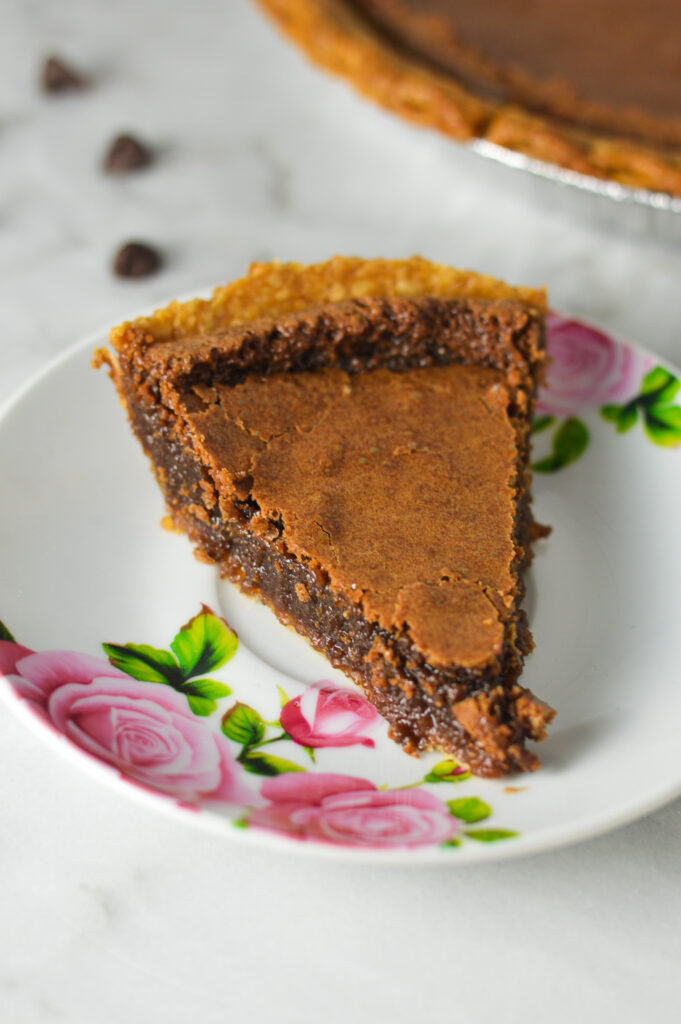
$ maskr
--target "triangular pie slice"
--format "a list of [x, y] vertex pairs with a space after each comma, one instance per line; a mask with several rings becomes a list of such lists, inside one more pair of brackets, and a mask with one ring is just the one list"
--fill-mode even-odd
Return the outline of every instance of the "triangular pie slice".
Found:
[[494, 776], [539, 767], [525, 740], [541, 740], [554, 711], [517, 682], [532, 641], [521, 605], [534, 530], [530, 509], [529, 433], [535, 392], [544, 361], [543, 294], [415, 259], [406, 261], [335, 259], [320, 266], [255, 265], [245, 279], [215, 292], [211, 300], [176, 304], [111, 332], [115, 355], [104, 354], [135, 431], [151, 460], [174, 523], [188, 534], [200, 555], [216, 563], [223, 575], [258, 597], [355, 681], [390, 724], [393, 737], [411, 753], [433, 747], [455, 757], [478, 774]]

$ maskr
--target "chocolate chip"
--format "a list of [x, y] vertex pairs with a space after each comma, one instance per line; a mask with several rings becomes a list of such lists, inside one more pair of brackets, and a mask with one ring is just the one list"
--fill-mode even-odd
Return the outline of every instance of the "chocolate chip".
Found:
[[141, 277], [150, 275], [159, 270], [162, 264], [162, 260], [159, 252], [145, 243], [137, 242], [131, 242], [124, 245], [117, 253], [114, 261], [113, 268], [116, 275], [122, 277]]
[[72, 67], [59, 58], [53, 56], [46, 59], [43, 67], [42, 78], [42, 87], [45, 92], [55, 93], [86, 88], [89, 84], [87, 79]]
[[105, 158], [104, 165], [106, 171], [115, 174], [124, 174], [147, 166], [151, 163], [152, 157], [151, 151], [138, 139], [130, 135], [123, 134], [114, 139]]

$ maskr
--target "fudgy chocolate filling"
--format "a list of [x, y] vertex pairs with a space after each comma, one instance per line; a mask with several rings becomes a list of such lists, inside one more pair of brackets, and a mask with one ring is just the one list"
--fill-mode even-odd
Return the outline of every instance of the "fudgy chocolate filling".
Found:
[[569, 4], [549, 0], [478, 0], [473, 4], [459, 0], [349, 0], [372, 25], [403, 52], [457, 79], [487, 98], [522, 104], [527, 109], [548, 113], [573, 123], [648, 138], [662, 144], [677, 145], [681, 139], [681, 65], [678, 58], [678, 40], [681, 29], [681, 5], [675, 0], [570, 0]]

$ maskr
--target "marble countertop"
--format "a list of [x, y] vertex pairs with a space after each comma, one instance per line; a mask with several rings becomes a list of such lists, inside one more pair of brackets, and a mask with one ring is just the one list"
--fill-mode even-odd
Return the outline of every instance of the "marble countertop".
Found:
[[[57, 4], [4, 0], [0, 41], [0, 405], [45, 364], [87, 333], [149, 305], [239, 276], [252, 260], [276, 257], [313, 261], [340, 252], [371, 256], [422, 255], [527, 284], [547, 284], [554, 307], [582, 316], [677, 362], [681, 361], [681, 249], [604, 229], [553, 201], [534, 201], [507, 170], [491, 182], [480, 161], [437, 136], [411, 128], [358, 99], [348, 87], [311, 69], [247, 0], [173, 2], [121, 0], [109, 5], [70, 0]], [[610, 835], [534, 858], [456, 870], [411, 870], [317, 861], [236, 844], [193, 830], [102, 787], [54, 754], [0, 706], [0, 1018], [7, 1024], [54, 1021], [112, 1024], [127, 1020], [297, 1022], [452, 1020], [485, 1024], [503, 1020], [538, 1022], [678, 1020], [681, 942], [681, 802]], [[156, 149], [155, 165], [138, 175], [116, 179], [101, 173], [102, 156], [115, 133], [135, 131]], [[167, 261], [161, 273], [141, 280], [117, 280], [109, 270], [116, 247], [133, 237], [158, 245]], [[92, 88], [79, 94], [46, 97], [36, 86], [42, 59], [52, 51], [70, 59], [92, 78]]]

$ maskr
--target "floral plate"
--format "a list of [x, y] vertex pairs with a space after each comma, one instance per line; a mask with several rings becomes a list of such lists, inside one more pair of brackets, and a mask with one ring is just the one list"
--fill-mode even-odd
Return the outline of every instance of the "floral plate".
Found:
[[159, 493], [105, 375], [92, 372], [88, 362], [99, 336], [74, 349], [22, 392], [0, 417], [0, 688], [9, 705], [38, 733], [99, 777], [181, 817], [236, 837], [284, 848], [405, 863], [480, 861], [538, 851], [597, 834], [640, 816], [681, 793], [681, 702], [677, 588], [681, 563], [681, 389], [676, 373], [649, 356], [580, 323], [554, 315], [549, 319], [552, 364], [535, 423], [535, 510], [539, 520], [553, 525], [552, 537], [540, 544], [529, 576], [528, 609], [537, 646], [522, 679], [559, 711], [542, 750], [543, 771], [506, 780], [480, 780], [442, 754], [410, 758], [388, 739], [386, 726], [354, 687], [265, 609], [217, 579], [215, 570], [193, 559], [187, 539], [158, 527], [163, 511]]

